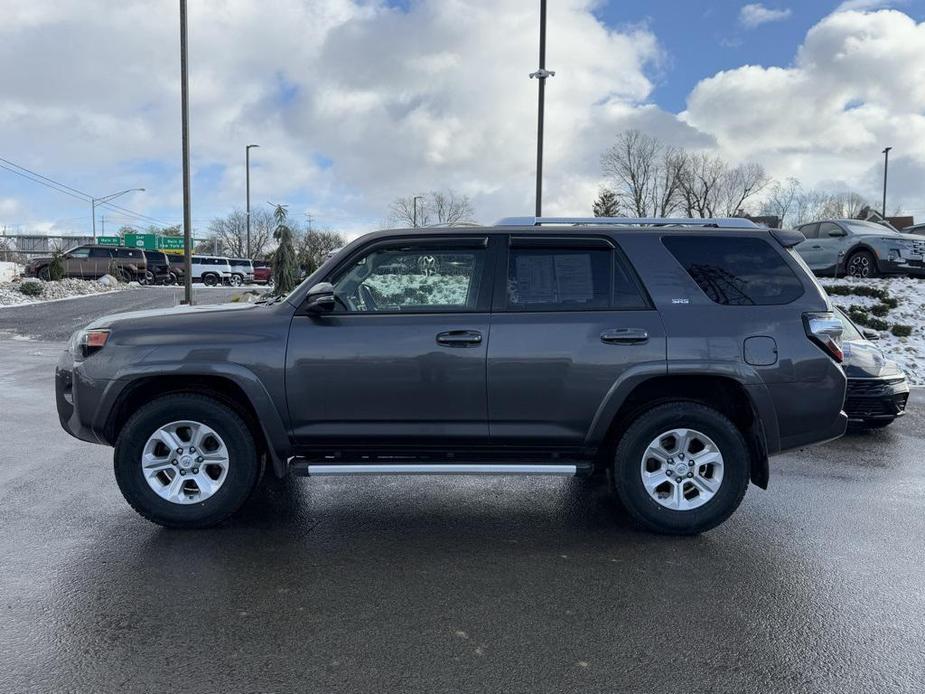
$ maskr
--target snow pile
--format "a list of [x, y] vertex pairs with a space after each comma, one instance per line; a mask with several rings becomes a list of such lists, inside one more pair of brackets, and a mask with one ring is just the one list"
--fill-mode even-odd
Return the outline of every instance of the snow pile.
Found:
[[118, 290], [123, 287], [119, 285], [108, 286], [98, 281], [93, 281], [77, 279], [67, 279], [47, 282], [37, 279], [29, 279], [28, 282], [40, 283], [44, 290], [37, 296], [28, 296], [20, 290], [21, 282], [0, 282], [0, 306], [19, 305], [35, 303], [44, 301], [89, 295]]
[[[880, 331], [881, 338], [876, 344], [880, 347], [886, 356], [896, 361], [904, 371], [910, 383], [918, 385], [925, 385], [925, 280], [903, 277], [863, 279], [846, 278], [835, 280], [827, 278], [820, 281], [825, 285], [838, 285], [852, 287], [866, 286], [885, 290], [899, 302], [896, 308], [890, 310], [884, 318], [888, 323], [912, 326], [911, 336], [906, 337], [896, 337], [888, 331]], [[846, 310], [852, 304], [867, 307], [879, 303], [877, 299], [852, 295], [845, 296], [831, 295], [831, 299], [834, 304]]]
[[21, 274], [25, 266], [10, 262], [2, 261], [0, 264], [0, 282], [10, 282], [15, 277]]
[[364, 284], [373, 290], [377, 304], [390, 305], [464, 306], [467, 301], [470, 277], [463, 275], [384, 274], [372, 275], [364, 280]]

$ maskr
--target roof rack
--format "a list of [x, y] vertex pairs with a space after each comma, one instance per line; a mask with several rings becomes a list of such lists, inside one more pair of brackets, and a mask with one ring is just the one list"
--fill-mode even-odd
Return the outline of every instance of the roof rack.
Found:
[[498, 221], [495, 226], [531, 226], [554, 225], [587, 226], [595, 225], [632, 226], [691, 226], [721, 228], [739, 228], [754, 229], [761, 228], [749, 219], [739, 218], [636, 218], [611, 217], [507, 217]]

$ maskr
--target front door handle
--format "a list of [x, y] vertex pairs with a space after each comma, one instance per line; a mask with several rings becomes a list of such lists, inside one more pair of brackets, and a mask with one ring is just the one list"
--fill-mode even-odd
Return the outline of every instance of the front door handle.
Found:
[[605, 330], [601, 334], [599, 339], [606, 344], [641, 344], [648, 342], [648, 335], [646, 330], [635, 328], [618, 328]]
[[437, 334], [436, 339], [437, 343], [443, 346], [454, 347], [466, 347], [478, 345], [482, 342], [482, 336], [480, 332], [468, 330], [453, 330], [442, 332]]

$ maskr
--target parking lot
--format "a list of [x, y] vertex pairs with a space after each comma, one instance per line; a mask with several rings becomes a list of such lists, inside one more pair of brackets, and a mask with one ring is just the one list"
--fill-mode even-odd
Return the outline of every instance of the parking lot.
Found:
[[[0, 478], [0, 638], [0, 691], [393, 691], [822, 692], [922, 691], [925, 686], [925, 542], [925, 392], [914, 390], [907, 416], [889, 428], [772, 458], [770, 490], [750, 489], [734, 518], [712, 532], [695, 538], [666, 538], [637, 531], [597, 481], [554, 478], [328, 478], [266, 483], [237, 518], [212, 531], [172, 532], [145, 522], [125, 504], [113, 479], [110, 449], [79, 442], [60, 430], [54, 408], [53, 368], [64, 338], [97, 314], [177, 303], [179, 289], [131, 291], [0, 311], [0, 387], [4, 408]], [[239, 290], [201, 289], [195, 300], [226, 301]]]

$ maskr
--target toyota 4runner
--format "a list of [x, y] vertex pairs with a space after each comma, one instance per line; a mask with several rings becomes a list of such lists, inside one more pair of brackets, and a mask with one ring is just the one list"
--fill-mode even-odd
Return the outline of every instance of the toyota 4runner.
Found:
[[243, 506], [268, 465], [273, 475], [420, 474], [604, 474], [635, 521], [658, 532], [689, 534], [711, 529], [734, 513], [750, 483], [767, 488], [769, 455], [841, 436], [845, 429], [845, 376], [839, 365], [841, 326], [826, 295], [792, 247], [805, 238], [797, 232], [761, 229], [744, 220], [523, 219], [503, 220], [493, 227], [392, 230], [368, 234], [342, 249], [288, 295], [252, 305], [195, 306], [101, 317], [73, 336], [56, 369], [57, 405], [62, 426], [79, 439], [114, 446], [115, 481], [141, 516], [171, 527], [204, 527], [220, 522]]

